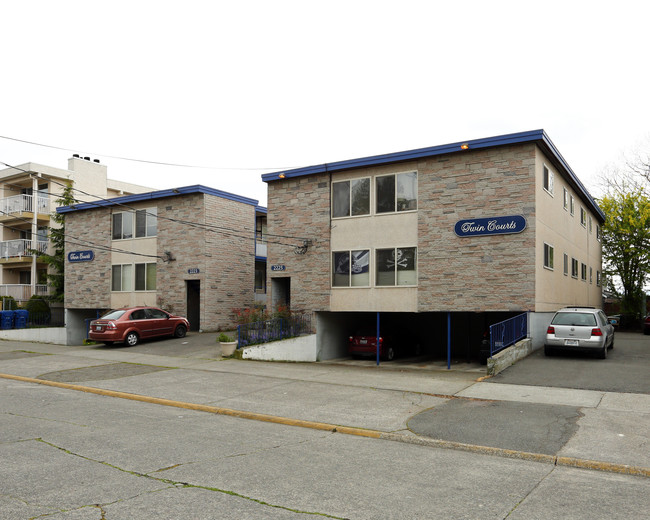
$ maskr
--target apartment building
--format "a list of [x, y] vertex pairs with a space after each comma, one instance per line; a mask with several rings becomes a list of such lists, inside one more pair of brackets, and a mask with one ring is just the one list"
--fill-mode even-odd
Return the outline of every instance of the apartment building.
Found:
[[38, 255], [32, 251], [43, 253], [50, 252], [49, 229], [56, 224], [50, 218], [56, 207], [56, 201], [61, 195], [66, 185], [73, 185], [76, 200], [88, 202], [105, 198], [150, 191], [150, 188], [107, 178], [107, 167], [96, 160], [76, 155], [68, 160], [68, 168], [64, 169], [33, 163], [28, 163], [0, 170], [0, 296], [11, 296], [19, 302], [27, 300], [33, 295], [48, 295], [47, 265], [38, 261]]
[[266, 300], [266, 208], [259, 206], [257, 200], [199, 185], [168, 189], [57, 208], [65, 216], [66, 235], [75, 239], [66, 243], [65, 277], [66, 281], [65, 307], [68, 318], [68, 344], [77, 344], [85, 338], [86, 322], [108, 309], [139, 305], [153, 305], [188, 318], [192, 331], [228, 330], [234, 326], [234, 311]]
[[455, 358], [475, 357], [484, 330], [493, 322], [529, 311], [534, 346], [540, 346], [550, 313], [565, 305], [602, 306], [600, 227], [606, 217], [544, 131], [538, 130], [330, 163], [262, 175], [268, 186], [268, 233], [305, 237], [307, 246], [300, 256], [280, 244], [268, 244], [269, 304], [285, 303], [297, 310], [315, 312], [319, 360], [345, 356], [347, 338], [364, 323], [372, 327], [380, 319], [399, 333], [412, 332], [431, 355], [440, 355], [451, 333]]

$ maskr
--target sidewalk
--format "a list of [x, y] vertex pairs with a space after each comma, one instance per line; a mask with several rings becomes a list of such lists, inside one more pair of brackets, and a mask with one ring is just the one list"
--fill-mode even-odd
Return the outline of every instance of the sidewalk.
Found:
[[281, 363], [246, 361], [220, 358], [216, 341], [206, 333], [178, 340], [152, 342], [133, 349], [92, 346], [77, 347], [4, 341], [0, 342], [0, 373], [51, 381], [58, 381], [92, 388], [138, 395], [293, 420], [314, 422], [373, 431], [414, 441], [437, 440], [477, 447], [485, 447], [645, 468], [650, 473], [650, 454], [647, 449], [650, 426], [650, 396], [644, 395], [489, 383], [478, 381], [484, 372], [471, 365], [461, 366], [449, 371], [445, 367], [403, 367], [396, 369], [387, 365], [332, 363]]

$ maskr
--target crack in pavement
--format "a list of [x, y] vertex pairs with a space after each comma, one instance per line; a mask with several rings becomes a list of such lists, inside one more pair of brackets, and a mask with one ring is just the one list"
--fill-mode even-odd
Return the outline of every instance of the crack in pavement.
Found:
[[89, 426], [81, 423], [76, 423], [74, 422], [48, 418], [14, 413], [12, 412], [2, 412], [2, 415], [6, 415], [11, 416], [44, 421], [49, 422], [65, 424], [82, 427], [85, 428]]
[[[97, 463], [127, 474], [152, 480], [164, 484], [181, 488], [192, 488], [216, 492], [232, 496], [253, 502], [268, 507], [280, 509], [299, 514], [318, 516], [325, 518], [330, 518], [336, 520], [349, 520], [349, 519], [314, 511], [308, 511], [300, 510], [277, 504], [270, 503], [229, 490], [195, 484], [188, 483], [165, 478], [157, 477], [144, 473], [125, 469], [105, 461], [96, 460], [90, 457], [75, 453], [67, 449], [45, 440], [41, 438], [31, 439], [37, 441], [59, 450], [65, 453], [82, 459], [91, 462]], [[115, 503], [127, 500], [134, 497], [118, 500]], [[96, 507], [102, 507], [98, 504], [95, 504]]]

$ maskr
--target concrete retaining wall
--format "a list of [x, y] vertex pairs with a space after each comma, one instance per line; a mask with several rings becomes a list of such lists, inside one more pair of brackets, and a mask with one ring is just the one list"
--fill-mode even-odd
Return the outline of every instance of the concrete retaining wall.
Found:
[[29, 342], [50, 343], [54, 344], [67, 345], [67, 337], [66, 328], [62, 327], [50, 327], [48, 328], [36, 328], [14, 329], [0, 330], [0, 339], [5, 340], [9, 340]]
[[316, 334], [311, 335], [302, 336], [255, 346], [241, 348], [242, 359], [246, 359], [266, 361], [314, 362], [317, 361], [317, 347]]
[[507, 348], [491, 357], [487, 361], [487, 375], [493, 376], [497, 374], [515, 363], [519, 360], [524, 358], [533, 352], [533, 342], [531, 338], [526, 338]]

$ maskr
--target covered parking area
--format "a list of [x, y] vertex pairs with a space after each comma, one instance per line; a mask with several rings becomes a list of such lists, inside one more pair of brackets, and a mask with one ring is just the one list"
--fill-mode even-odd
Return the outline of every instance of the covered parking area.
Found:
[[[397, 362], [416, 355], [415, 343], [419, 347], [417, 357], [422, 360], [447, 361], [448, 367], [451, 363], [466, 362], [481, 362], [481, 342], [490, 325], [501, 322], [522, 312], [433, 312], [415, 313], [393, 312], [316, 312], [317, 347], [319, 360], [324, 361], [351, 357], [348, 351], [348, 341], [351, 336], [370, 331], [382, 337], [390, 336], [395, 346]], [[391, 363], [380, 359], [379, 363]]]

